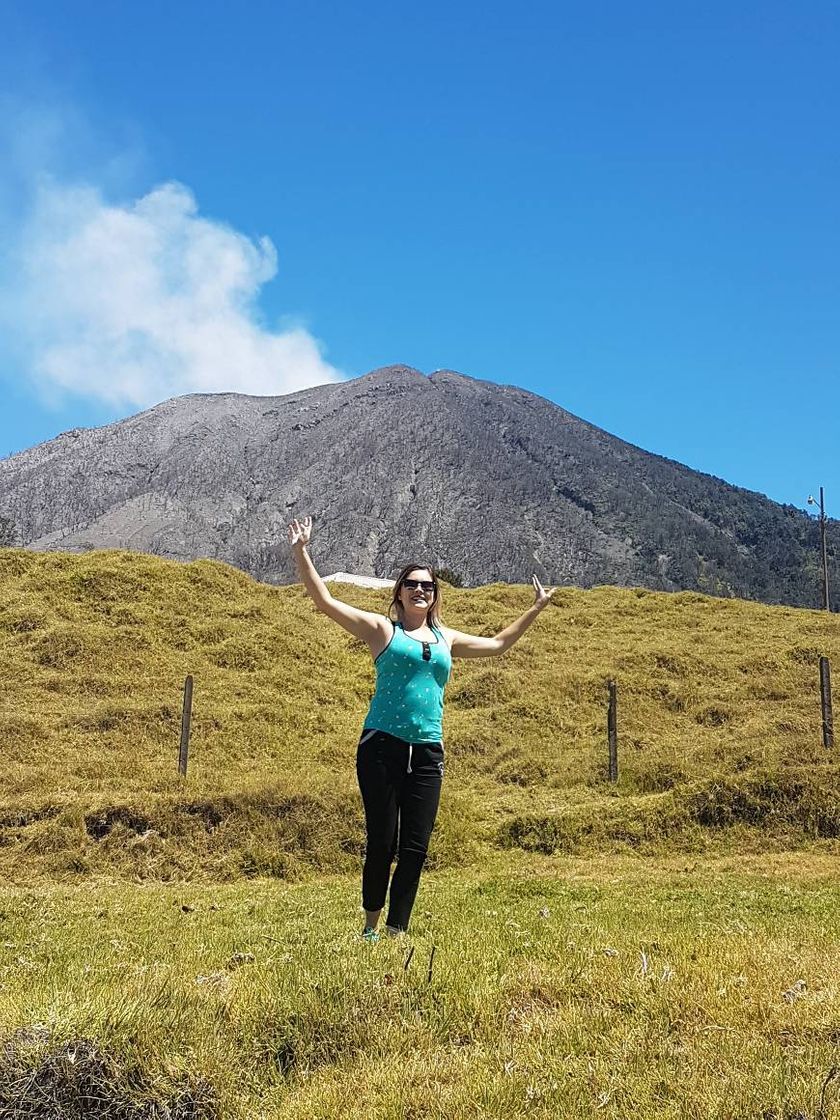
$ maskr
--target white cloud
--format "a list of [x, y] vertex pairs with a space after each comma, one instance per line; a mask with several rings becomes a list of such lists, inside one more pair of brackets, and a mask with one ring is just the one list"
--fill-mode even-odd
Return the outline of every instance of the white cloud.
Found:
[[234, 391], [258, 394], [278, 394], [338, 379], [341, 373], [324, 360], [318, 340], [301, 327], [272, 332], [261, 322], [256, 302], [261, 287], [277, 273], [275, 246], [265, 237], [255, 242], [226, 225], [200, 216], [192, 192], [180, 183], [165, 183], [127, 205], [108, 204], [95, 186], [68, 186], [44, 179], [34, 207], [21, 228], [10, 325], [22, 343], [30, 371], [44, 391], [76, 394], [112, 405], [144, 407], [182, 393]]

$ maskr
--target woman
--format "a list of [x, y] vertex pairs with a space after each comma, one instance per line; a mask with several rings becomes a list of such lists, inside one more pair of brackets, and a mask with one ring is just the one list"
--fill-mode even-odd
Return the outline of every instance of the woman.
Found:
[[425, 564], [407, 564], [396, 580], [388, 617], [356, 608], [333, 598], [315, 569], [308, 551], [312, 528], [310, 516], [289, 524], [289, 536], [300, 577], [317, 608], [368, 645], [377, 669], [376, 686], [358, 747], [357, 774], [365, 811], [367, 837], [362, 886], [366, 941], [378, 941], [377, 927], [388, 891], [391, 865], [396, 854], [398, 862], [391, 883], [386, 931], [394, 935], [407, 929], [439, 802], [444, 767], [441, 719], [444, 693], [453, 657], [481, 657], [502, 654], [518, 640], [549, 601], [553, 592], [545, 590], [534, 575], [535, 602], [527, 611], [493, 638], [466, 634], [444, 626], [440, 619], [440, 590], [433, 569]]

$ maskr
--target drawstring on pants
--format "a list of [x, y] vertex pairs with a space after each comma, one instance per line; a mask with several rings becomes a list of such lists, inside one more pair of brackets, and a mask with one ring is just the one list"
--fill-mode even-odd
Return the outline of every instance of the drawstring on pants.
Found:
[[409, 742], [408, 747], [408, 758], [407, 773], [412, 773], [412, 769], [411, 765], [412, 757], [413, 744]]

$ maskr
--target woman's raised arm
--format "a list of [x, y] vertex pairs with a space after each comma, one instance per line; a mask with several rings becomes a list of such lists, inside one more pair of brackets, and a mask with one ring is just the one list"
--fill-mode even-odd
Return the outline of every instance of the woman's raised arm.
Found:
[[390, 624], [384, 616], [359, 609], [333, 598], [324, 582], [316, 570], [308, 551], [312, 530], [312, 519], [308, 516], [300, 520], [293, 520], [289, 526], [289, 539], [299, 575], [308, 593], [319, 610], [335, 621], [354, 636], [368, 644], [372, 649], [380, 648], [390, 634]]
[[533, 575], [532, 582], [535, 592], [535, 603], [518, 618], [495, 636], [489, 637], [467, 634], [444, 627], [444, 632], [449, 642], [453, 657], [482, 657], [495, 656], [503, 653], [517, 641], [533, 623], [539, 614], [548, 604], [554, 592], [543, 588], [537, 577]]

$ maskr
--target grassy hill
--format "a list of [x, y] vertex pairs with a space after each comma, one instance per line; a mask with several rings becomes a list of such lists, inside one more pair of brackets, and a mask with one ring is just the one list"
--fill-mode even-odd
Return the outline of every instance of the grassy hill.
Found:
[[[354, 770], [355, 747], [374, 679], [367, 650], [316, 611], [300, 587], [270, 588], [219, 562], [178, 564], [130, 553], [42, 554], [0, 549], [0, 644], [5, 680], [0, 711], [0, 873], [12, 880], [97, 874], [147, 878], [293, 877], [309, 870], [355, 870], [363, 833]], [[822, 747], [817, 659], [827, 654], [840, 673], [840, 618], [826, 613], [708, 597], [610, 588], [562, 589], [525, 638], [503, 658], [456, 662], [444, 715], [448, 774], [432, 860], [440, 867], [471, 860], [489, 845], [567, 851], [675, 846], [700, 848], [719, 840], [757, 849], [840, 835], [836, 767]], [[473, 590], [444, 589], [444, 617], [457, 628], [490, 634], [532, 601], [525, 587], [494, 585]], [[621, 781], [606, 783], [606, 681], [618, 681]], [[188, 781], [177, 776], [181, 691], [188, 672], [196, 681]], [[386, 610], [386, 594], [339, 585], [333, 592], [369, 609]]]
[[[521, 643], [501, 659], [456, 663], [446, 713], [447, 770], [441, 819], [408, 938], [368, 946], [357, 936], [362, 825], [353, 754], [374, 678], [367, 651], [316, 612], [298, 587], [270, 588], [218, 563], [177, 564], [125, 553], [43, 554], [0, 552], [0, 743], [0, 1115], [6, 1120], [244, 1120], [602, 1118], [827, 1120], [839, 1114], [838, 767], [821, 746], [817, 661], [822, 653], [840, 663], [838, 616], [681, 594], [563, 588]], [[445, 617], [459, 628], [491, 632], [528, 605], [526, 588], [445, 590]], [[618, 680], [621, 778], [606, 782], [606, 680]], [[196, 681], [189, 778], [177, 777], [181, 690], [187, 672]], [[373, 609], [385, 609], [384, 595], [341, 586], [334, 592]]]

